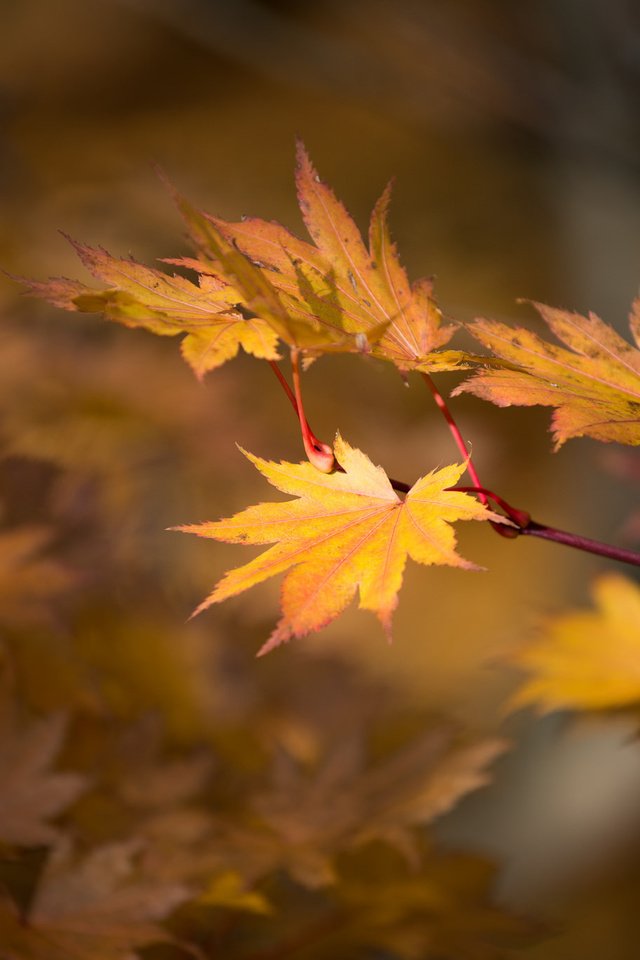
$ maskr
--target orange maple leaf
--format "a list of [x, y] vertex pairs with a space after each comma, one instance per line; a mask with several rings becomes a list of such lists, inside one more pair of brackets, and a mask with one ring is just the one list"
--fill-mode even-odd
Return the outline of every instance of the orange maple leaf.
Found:
[[456, 388], [452, 393], [470, 392], [499, 406], [522, 405], [542, 405], [556, 407], [552, 419], [552, 431], [558, 448], [569, 438], [586, 435], [601, 441], [613, 441], [633, 445], [640, 444], [640, 300], [632, 305], [630, 325], [636, 346], [632, 346], [611, 327], [593, 314], [586, 317], [540, 304], [533, 304], [556, 337], [570, 349], [550, 343], [528, 330], [485, 319], [479, 319], [469, 324], [469, 331], [496, 355], [519, 369], [484, 369]]
[[[302, 144], [298, 142], [296, 180], [300, 209], [314, 244], [301, 240], [280, 224], [253, 217], [232, 223], [197, 211], [177, 194], [176, 199], [197, 250], [214, 271], [218, 268], [235, 284], [238, 275], [221, 261], [220, 238], [236, 248], [252, 262], [286, 302], [289, 313], [325, 331], [364, 337], [373, 354], [392, 361], [401, 369], [447, 370], [461, 367], [469, 356], [461, 351], [438, 351], [452, 337], [455, 327], [445, 323], [433, 297], [431, 281], [423, 279], [410, 284], [389, 233], [387, 222], [390, 187], [386, 189], [372, 212], [368, 249], [350, 214], [316, 172]], [[332, 349], [328, 336], [320, 352]], [[198, 268], [196, 260], [186, 264]]]
[[240, 347], [256, 357], [272, 360], [278, 358], [276, 333], [268, 323], [256, 317], [245, 318], [235, 305], [242, 299], [229, 283], [208, 273], [201, 273], [198, 285], [181, 276], [167, 274], [159, 270], [147, 267], [131, 258], [114, 258], [103, 248], [94, 248], [69, 239], [83, 264], [93, 277], [109, 285], [106, 289], [96, 290], [78, 281], [56, 278], [41, 282], [18, 278], [33, 293], [64, 309], [89, 313], [102, 312], [106, 318], [130, 327], [140, 327], [158, 335], [169, 336], [184, 335], [181, 347], [183, 356], [199, 377], [234, 357]]
[[282, 592], [282, 618], [268, 642], [259, 650], [262, 655], [293, 636], [298, 637], [326, 626], [348, 605], [358, 587], [361, 607], [375, 613], [390, 637], [392, 614], [396, 606], [407, 556], [422, 564], [446, 564], [467, 569], [479, 569], [455, 552], [456, 540], [451, 523], [457, 520], [503, 520], [467, 494], [451, 490], [467, 467], [458, 463], [428, 474], [416, 482], [403, 500], [397, 495], [383, 469], [375, 466], [364, 453], [351, 447], [338, 434], [334, 453], [345, 472], [322, 474], [309, 463], [270, 462], [245, 453], [270, 483], [281, 491], [296, 495], [299, 500], [253, 505], [230, 519], [175, 528], [221, 541], [276, 545], [245, 565], [227, 573], [195, 613], [293, 567], [284, 582]]

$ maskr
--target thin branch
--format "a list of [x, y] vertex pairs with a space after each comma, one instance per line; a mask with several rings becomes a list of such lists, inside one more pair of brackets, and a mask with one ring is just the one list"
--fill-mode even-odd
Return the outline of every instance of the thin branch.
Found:
[[304, 409], [301, 390], [298, 349], [292, 347], [291, 356], [294, 390], [292, 391], [286, 379], [275, 361], [268, 361], [290, 401], [299, 421], [304, 449], [310, 462], [321, 472], [329, 473], [335, 468], [335, 458], [331, 446], [319, 440], [310, 428]]
[[520, 534], [538, 537], [544, 539], [554, 541], [576, 549], [616, 560], [620, 562], [640, 567], [640, 553], [606, 544], [589, 538], [584, 537], [536, 522], [531, 520], [529, 524], [520, 530]]
[[[429, 374], [422, 372], [421, 375], [432, 395], [436, 404], [444, 417], [455, 442], [461, 454], [467, 463], [467, 469], [478, 491], [482, 490], [480, 480], [466, 443], [451, 411], [446, 401], [436, 386], [432, 378]], [[479, 497], [484, 504], [487, 505], [487, 500], [485, 494], [479, 492]]]
[[640, 566], [640, 553], [568, 532], [533, 520], [527, 512], [513, 507], [497, 494], [485, 488], [462, 486], [447, 488], [452, 491], [474, 493], [479, 496], [483, 495], [495, 502], [515, 525], [514, 527], [504, 527], [505, 536], [514, 538], [523, 535], [537, 537], [558, 543], [583, 551], [635, 566]]
[[[500, 508], [511, 522], [508, 526], [491, 520], [491, 527], [504, 537], [512, 539], [523, 535], [532, 536], [562, 544], [573, 548], [635, 566], [640, 566], [640, 553], [604, 543], [534, 521], [527, 511], [514, 507], [496, 493], [477, 482], [472, 486], [455, 486], [447, 489], [454, 492], [475, 493], [486, 506], [490, 500]], [[317, 440], [309, 426], [301, 406], [299, 371], [292, 357], [296, 394], [292, 391], [276, 362], [270, 361], [271, 366], [289, 399], [300, 422], [305, 450], [310, 461], [314, 463], [313, 457], [325, 458], [327, 449], [332, 456], [331, 448]], [[422, 374], [448, 424], [459, 450], [467, 460], [468, 454], [464, 440], [447, 405], [428, 374]], [[403, 481], [389, 478], [392, 488], [401, 493], [408, 493], [412, 486]], [[470, 475], [477, 481], [477, 473], [470, 458], [467, 462]], [[342, 471], [342, 467], [334, 458], [332, 465], [334, 469]]]
[[277, 362], [278, 361], [270, 360], [269, 363], [273, 371], [277, 377], [280, 383], [292, 405], [296, 416], [299, 420], [298, 408], [295, 396], [281, 370]]

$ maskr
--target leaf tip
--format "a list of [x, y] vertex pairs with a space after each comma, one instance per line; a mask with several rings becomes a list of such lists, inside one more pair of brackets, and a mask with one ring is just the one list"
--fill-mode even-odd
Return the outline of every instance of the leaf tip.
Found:
[[283, 620], [281, 620], [265, 643], [261, 646], [256, 655], [257, 658], [264, 656], [282, 644], [287, 642], [292, 638], [293, 634], [289, 625]]

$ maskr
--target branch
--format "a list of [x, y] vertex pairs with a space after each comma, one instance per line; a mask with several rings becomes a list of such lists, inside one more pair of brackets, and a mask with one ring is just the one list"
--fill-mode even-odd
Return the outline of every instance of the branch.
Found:
[[490, 499], [498, 505], [515, 525], [514, 527], [504, 527], [504, 536], [513, 538], [524, 535], [537, 537], [562, 544], [579, 550], [640, 567], [640, 553], [611, 545], [562, 530], [533, 520], [527, 512], [513, 507], [492, 491], [485, 488], [462, 486], [448, 488], [453, 491], [473, 493]]
[[[491, 521], [492, 528], [505, 538], [514, 539], [520, 536], [532, 536], [562, 544], [573, 548], [635, 566], [640, 566], [640, 553], [611, 545], [552, 527], [533, 520], [528, 512], [514, 507], [496, 493], [477, 482], [472, 486], [455, 486], [447, 489], [454, 492], [475, 493], [486, 506], [490, 499], [502, 510], [514, 526]], [[269, 362], [285, 391], [300, 422], [306, 452], [311, 462], [315, 464], [313, 457], [326, 457], [326, 451], [332, 449], [316, 438], [309, 426], [301, 406], [299, 371], [292, 355], [292, 360], [296, 393], [292, 391], [276, 362]], [[476, 482], [478, 475], [468, 454], [464, 439], [444, 399], [428, 374], [422, 374], [448, 424], [457, 446], [467, 461], [469, 473]], [[401, 493], [408, 493], [412, 485], [389, 477], [392, 488]], [[337, 470], [343, 469], [337, 461], [333, 460], [333, 468]]]

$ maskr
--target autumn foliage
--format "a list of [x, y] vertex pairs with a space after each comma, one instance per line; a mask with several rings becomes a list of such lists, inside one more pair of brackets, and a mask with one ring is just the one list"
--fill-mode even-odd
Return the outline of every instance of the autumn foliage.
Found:
[[[179, 690], [172, 705], [154, 703], [146, 675], [133, 686], [146, 707], [159, 710], [170, 733], [128, 704], [119, 684], [157, 623], [141, 620], [117, 654], [104, 652], [105, 636], [83, 640], [82, 656], [44, 652], [64, 679], [64, 694], [34, 694], [36, 717], [18, 715], [19, 686], [32, 684], [28, 654], [13, 639], [24, 629], [23, 604], [44, 625], [75, 584], [73, 567], [46, 559], [47, 532], [29, 528], [0, 538], [0, 613], [7, 628], [0, 719], [0, 837], [6, 860], [0, 891], [0, 960], [128, 960], [151, 947], [163, 958], [222, 956], [250, 960], [285, 957], [504, 958], [540, 937], [541, 928], [490, 903], [492, 867], [478, 857], [439, 850], [425, 828], [491, 778], [490, 764], [510, 747], [502, 737], [472, 737], [425, 712], [418, 730], [406, 731], [401, 701], [386, 691], [355, 720], [336, 716], [328, 727], [318, 703], [337, 682], [352, 705], [360, 691], [332, 660], [323, 665], [304, 720], [295, 726], [292, 707], [270, 710], [273, 733], [238, 728], [228, 704], [186, 719]], [[457, 550], [456, 524], [472, 519], [504, 537], [505, 551], [517, 537], [535, 536], [640, 566], [640, 555], [541, 524], [482, 484], [452, 409], [433, 379], [439, 372], [460, 373], [452, 397], [466, 392], [501, 406], [551, 406], [556, 447], [575, 437], [640, 445], [640, 304], [632, 305], [630, 327], [635, 346], [599, 318], [533, 304], [556, 343], [535, 331], [483, 318], [464, 325], [482, 353], [451, 346], [460, 325], [442, 314], [429, 279], [410, 282], [388, 233], [389, 186], [373, 208], [367, 241], [298, 145], [296, 178], [299, 206], [311, 240], [301, 240], [280, 224], [250, 217], [233, 223], [199, 211], [169, 184], [194, 252], [169, 259], [159, 269], [71, 240], [93, 283], [60, 278], [22, 281], [29, 292], [64, 310], [98, 314], [127, 327], [179, 338], [182, 356], [200, 380], [243, 351], [273, 367], [299, 421], [305, 459], [297, 464], [241, 451], [273, 488], [291, 498], [242, 507], [229, 518], [170, 525], [174, 529], [225, 543], [266, 546], [262, 552], [225, 574], [195, 610], [196, 614], [281, 574], [281, 616], [259, 653], [320, 630], [337, 618], [357, 595], [360, 608], [375, 615], [389, 639], [408, 558], [419, 565], [455, 567], [462, 597], [466, 572], [481, 569], [482, 557], [463, 558]], [[595, 610], [550, 615], [511, 660], [523, 677], [505, 709], [613, 710], [640, 704], [640, 604], [637, 585], [620, 573], [604, 575], [594, 586]], [[425, 461], [421, 477], [411, 484], [395, 479], [338, 433], [332, 445], [315, 437], [305, 414], [302, 385], [309, 365], [334, 352], [394, 365], [401, 377], [424, 381], [458, 450], [449, 463]], [[135, 447], [136, 424], [124, 419], [93, 472], [106, 476], [128, 430]], [[257, 674], [239, 682], [238, 695], [257, 713], [268, 697]], [[292, 686], [300, 666], [294, 645], [276, 655]], [[72, 445], [50, 454], [56, 470], [75, 468]], [[206, 704], [211, 691], [196, 668], [189, 680]], [[179, 629], [193, 638], [215, 610]], [[167, 644], [167, 678], [175, 671], [176, 635]], [[40, 434], [21, 456], [44, 455]], [[291, 386], [279, 362], [291, 361]], [[71, 724], [75, 745], [64, 752]], [[73, 614], [82, 633], [82, 610]], [[60, 710], [68, 698], [75, 713]]]

